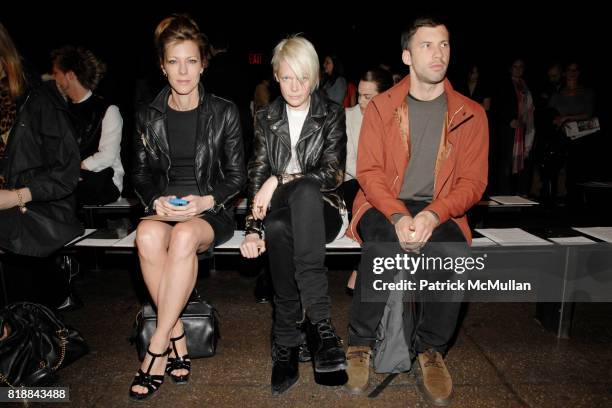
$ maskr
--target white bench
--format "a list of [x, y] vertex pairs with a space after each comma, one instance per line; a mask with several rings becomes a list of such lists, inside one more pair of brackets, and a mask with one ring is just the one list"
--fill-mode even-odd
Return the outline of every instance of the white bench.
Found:
[[[131, 249], [135, 248], [135, 242], [136, 230], [123, 236], [121, 232], [116, 233], [116, 236], [108, 237], [89, 237], [92, 233], [98, 231], [95, 229], [87, 229], [85, 233], [81, 236], [76, 238], [65, 246], [83, 247], [121, 249]], [[361, 247], [358, 242], [348, 237], [344, 236], [326, 245], [326, 254], [343, 254], [348, 255], [361, 253]], [[244, 237], [244, 231], [240, 230], [235, 230], [231, 239], [224, 243], [215, 247], [214, 254], [237, 254]], [[485, 237], [473, 238], [472, 247], [478, 247], [497, 246], [498, 244]]]
[[[89, 248], [93, 249], [94, 269], [99, 270], [98, 254], [98, 250], [103, 250], [115, 253], [132, 254], [135, 248], [135, 244], [136, 230], [122, 237], [123, 232], [100, 230], [102, 237], [90, 236], [98, 230], [87, 230], [85, 234], [72, 241], [66, 248], [70, 249]], [[211, 262], [211, 270], [216, 270], [215, 255], [238, 255], [240, 246], [244, 237], [244, 231], [240, 230], [235, 230], [231, 239], [224, 243], [215, 247], [212, 252], [206, 252], [199, 255], [200, 260], [209, 258]], [[362, 252], [359, 243], [347, 237], [343, 237], [326, 245], [326, 255], [358, 255]]]
[[[120, 249], [119, 248], [127, 249], [135, 247], [135, 239], [136, 231], [134, 231], [123, 238], [114, 239], [108, 240], [102, 238], [100, 243], [95, 242], [99, 240], [93, 238], [85, 239], [76, 243], [75, 246], [107, 247]], [[327, 254], [360, 254], [360, 244], [357, 242], [347, 237], [343, 237], [326, 245]], [[244, 236], [244, 231], [240, 230], [235, 230], [231, 239], [224, 243], [214, 248], [214, 254], [237, 254], [239, 251], [239, 247], [243, 240]]]

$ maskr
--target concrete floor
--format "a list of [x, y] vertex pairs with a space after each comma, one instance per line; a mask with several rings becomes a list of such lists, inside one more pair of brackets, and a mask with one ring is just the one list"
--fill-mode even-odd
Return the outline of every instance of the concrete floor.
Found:
[[[447, 356], [447, 364], [453, 377], [455, 390], [453, 407], [612, 407], [612, 334], [610, 312], [594, 304], [577, 310], [574, 336], [569, 340], [559, 340], [542, 328], [534, 318], [534, 304], [484, 304], [470, 304], [455, 344]], [[221, 338], [217, 356], [213, 358], [194, 360], [190, 385], [178, 387], [167, 380], [153, 400], [138, 406], [167, 407], [420, 407], [430, 406], [418, 394], [413, 373], [401, 374], [376, 398], [350, 396], [340, 387], [321, 386], [315, 383], [311, 363], [301, 364], [299, 383], [281, 397], [271, 397], [269, 384], [271, 368], [270, 351], [271, 305], [255, 303], [252, 292], [255, 281], [232, 270], [220, 270], [208, 276], [200, 277], [198, 285], [204, 297], [217, 306], [221, 315]], [[134, 348], [128, 341], [134, 319], [139, 307], [131, 273], [114, 265], [112, 269], [88, 273], [78, 281], [79, 294], [85, 302], [85, 308], [65, 313], [66, 320], [81, 331], [91, 347], [91, 353], [59, 372], [61, 385], [70, 387], [71, 407], [124, 407], [132, 404], [128, 397], [128, 387], [139, 365]], [[333, 306], [333, 321], [341, 336], [345, 339], [350, 298], [342, 289], [350, 272], [334, 270], [329, 273]], [[385, 375], [372, 375], [371, 390], [384, 379]]]

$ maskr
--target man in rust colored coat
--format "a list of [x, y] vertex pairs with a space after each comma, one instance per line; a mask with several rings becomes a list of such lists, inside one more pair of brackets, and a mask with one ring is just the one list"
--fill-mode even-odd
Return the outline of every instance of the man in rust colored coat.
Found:
[[[450, 55], [449, 33], [445, 25], [431, 18], [419, 18], [402, 35], [402, 61], [410, 67], [411, 74], [389, 90], [375, 97], [365, 112], [358, 149], [357, 176], [361, 189], [354, 202], [353, 216], [348, 235], [363, 243], [392, 243], [410, 253], [431, 255], [434, 247], [437, 255], [450, 242], [461, 248], [459, 255], [468, 255], [471, 236], [465, 213], [480, 200], [487, 183], [488, 127], [485, 112], [479, 104], [454, 91], [446, 76]], [[447, 351], [449, 342], [456, 329], [460, 303], [433, 301], [426, 294], [417, 305], [417, 318], [407, 337], [415, 339], [408, 346], [417, 355], [422, 374], [418, 385], [425, 398], [437, 405], [449, 405], [452, 394], [452, 380], [442, 357]], [[351, 393], [362, 393], [367, 389], [370, 354], [376, 339], [376, 329], [383, 315], [385, 303], [366, 301], [363, 297], [375, 278], [371, 266], [362, 262], [349, 319], [348, 380], [346, 387]], [[441, 256], [458, 256], [456, 249]]]

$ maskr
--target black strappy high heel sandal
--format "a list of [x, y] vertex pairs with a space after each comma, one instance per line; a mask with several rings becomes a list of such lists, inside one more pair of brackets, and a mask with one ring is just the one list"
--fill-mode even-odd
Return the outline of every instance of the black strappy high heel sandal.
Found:
[[[191, 362], [188, 354], [179, 357], [175, 342], [185, 337], [184, 331], [183, 334], [175, 338], [170, 338], [172, 349], [168, 349], [167, 353], [173, 351], [176, 358], [169, 357], [167, 363], [166, 372], [170, 377], [173, 383], [181, 385], [188, 383], [191, 369]], [[171, 371], [183, 369], [189, 372], [185, 375], [173, 375]]]
[[[156, 358], [165, 356], [169, 354], [169, 349], [161, 354], [156, 354], [147, 349], [147, 354], [152, 355], [152, 357], [145, 374], [140, 368], [131, 385], [129, 393], [130, 398], [136, 401], [145, 401], [150, 399], [161, 386], [164, 380], [164, 375], [151, 375], [150, 372], [156, 359]], [[144, 394], [133, 391], [132, 388], [137, 385], [147, 388], [148, 392]]]

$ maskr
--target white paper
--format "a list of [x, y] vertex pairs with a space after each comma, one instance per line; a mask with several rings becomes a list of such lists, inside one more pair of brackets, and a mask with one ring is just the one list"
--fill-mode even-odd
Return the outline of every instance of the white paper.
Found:
[[127, 229], [98, 229], [90, 235], [84, 239], [74, 244], [75, 246], [84, 247], [109, 247], [124, 238], [127, 234]]
[[76, 243], [75, 246], [84, 247], [110, 247], [114, 245], [119, 239], [105, 239], [87, 238], [83, 239], [83, 240]]
[[95, 229], [85, 229], [85, 230], [84, 234], [80, 236], [75, 238], [67, 244], [64, 246], [69, 246], [76, 241], [91, 234], [97, 230]]
[[477, 232], [484, 236], [489, 238], [494, 241], [503, 246], [535, 245], [552, 245], [552, 243], [527, 232], [519, 228], [507, 228], [503, 229], [476, 229]]
[[346, 236], [344, 236], [326, 245], [326, 248], [349, 248], [347, 249], [356, 248], [354, 249], [360, 248], [360, 244], [356, 241]]
[[582, 236], [576, 236], [572, 237], [564, 237], [548, 238], [549, 240], [559, 244], [563, 244], [567, 245], [572, 244], [590, 244], [594, 243], [594, 241]]
[[586, 235], [588, 235], [607, 242], [612, 243], [612, 227], [573, 227], [573, 229]]
[[482, 247], [497, 246], [497, 243], [486, 237], [478, 237], [472, 239], [472, 243], [471, 246], [474, 247]]
[[492, 200], [481, 200], [478, 204], [478, 205], [483, 206], [498, 206], [501, 204], [497, 202]]
[[125, 237], [116, 242], [112, 245], [114, 247], [131, 248], [135, 246], [136, 229], [134, 231]]
[[537, 205], [540, 203], [518, 196], [494, 196], [488, 197], [492, 200], [504, 205]]
[[174, 215], [151, 215], [149, 216], [145, 216], [140, 218], [143, 220], [152, 220], [168, 222], [182, 222], [190, 220], [197, 217], [197, 215], [188, 216], [180, 215], [172, 216]]
[[564, 123], [563, 127], [567, 137], [573, 140], [577, 139], [582, 137], [596, 132], [600, 130], [599, 118], [595, 117], [587, 120], [573, 121]]

